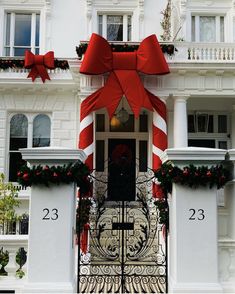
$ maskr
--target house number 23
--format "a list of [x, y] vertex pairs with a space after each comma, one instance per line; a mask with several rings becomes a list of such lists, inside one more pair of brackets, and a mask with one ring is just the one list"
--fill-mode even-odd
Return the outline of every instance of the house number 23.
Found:
[[53, 220], [53, 221], [57, 220], [59, 216], [58, 213], [58, 209], [54, 208], [50, 211], [50, 209], [46, 208], [43, 209], [44, 215], [42, 219], [43, 220]]
[[197, 220], [201, 221], [205, 219], [205, 211], [202, 209], [197, 209], [197, 210], [192, 208], [190, 210], [189, 208], [190, 215], [189, 220]]

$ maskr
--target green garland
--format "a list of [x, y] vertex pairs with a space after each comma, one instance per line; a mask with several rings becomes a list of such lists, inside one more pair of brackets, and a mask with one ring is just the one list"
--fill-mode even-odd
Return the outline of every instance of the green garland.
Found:
[[53, 166], [49, 167], [48, 165], [44, 166], [39, 165], [37, 166], [28, 167], [27, 165], [23, 165], [17, 173], [18, 179], [17, 178], [18, 183], [24, 187], [28, 187], [34, 185], [44, 185], [48, 187], [52, 184], [57, 185], [61, 183], [68, 184], [75, 181], [80, 188], [80, 193], [86, 193], [90, 190], [91, 186], [89, 179], [89, 173], [90, 175], [89, 168], [79, 160], [74, 163], [71, 163], [67, 165], [59, 166]]
[[[133, 52], [137, 50], [139, 46], [140, 45], [133, 45], [125, 43], [123, 44], [116, 44], [110, 43], [110, 44], [112, 51], [117, 52]], [[173, 44], [162, 44], [161, 46], [160, 44], [163, 53], [166, 53], [170, 55], [174, 54], [175, 51], [177, 51]], [[82, 57], [85, 53], [87, 49], [88, 45], [88, 43], [81, 43], [80, 45], [76, 47], [76, 51], [79, 58], [80, 59], [82, 59]]]
[[209, 168], [206, 166], [199, 166], [197, 167], [193, 165], [186, 166], [181, 169], [181, 168], [172, 165], [171, 162], [163, 163], [159, 169], [155, 171], [154, 175], [160, 183], [163, 193], [165, 197], [155, 201], [156, 206], [159, 211], [159, 222], [165, 225], [168, 230], [169, 222], [169, 210], [167, 200], [167, 194], [172, 192], [172, 183], [175, 183], [187, 186], [191, 188], [197, 188], [201, 186], [212, 188], [216, 186], [218, 190], [223, 187], [230, 179], [230, 172], [221, 165], [213, 166]]
[[162, 164], [161, 168], [155, 171], [155, 177], [157, 178], [164, 193], [171, 193], [172, 189], [172, 183], [177, 183], [188, 186], [192, 188], [196, 188], [200, 186], [206, 186], [208, 185], [210, 189], [215, 186], [219, 189], [223, 187], [229, 179], [229, 172], [221, 165], [213, 166], [209, 168], [206, 166], [199, 166], [197, 167], [191, 164], [191, 165], [183, 167], [182, 169], [176, 166], [174, 166], [169, 162]]
[[[10, 59], [0, 59], [0, 69], [7, 70], [5, 69], [14, 68], [24, 68], [24, 59], [14, 59], [8, 58]], [[61, 60], [55, 59], [54, 62], [55, 68], [59, 68], [64, 70], [69, 69], [69, 65], [67, 60]]]

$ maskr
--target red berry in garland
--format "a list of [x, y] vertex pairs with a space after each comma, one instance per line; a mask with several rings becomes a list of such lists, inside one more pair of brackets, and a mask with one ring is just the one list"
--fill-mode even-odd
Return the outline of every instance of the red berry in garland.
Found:
[[189, 174], [189, 170], [187, 168], [183, 170], [183, 174], [184, 176], [188, 176]]
[[22, 180], [28, 181], [29, 179], [29, 174], [28, 173], [24, 173], [22, 177], [24, 179]]
[[211, 177], [212, 175], [211, 171], [208, 171], [206, 175], [208, 176], [206, 177]]
[[70, 171], [68, 171], [67, 174], [68, 177], [71, 177], [72, 176], [72, 172]]

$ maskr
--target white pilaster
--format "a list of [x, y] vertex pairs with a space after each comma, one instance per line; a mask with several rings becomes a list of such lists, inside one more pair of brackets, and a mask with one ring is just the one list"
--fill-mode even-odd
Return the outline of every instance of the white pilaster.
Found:
[[232, 119], [231, 128], [231, 145], [232, 149], [235, 149], [235, 105], [233, 105]]
[[[40, 186], [32, 186], [31, 190], [30, 209], [30, 218], [28, 258], [28, 279], [23, 292], [28, 293], [72, 293], [76, 291], [75, 267], [75, 248], [74, 244], [75, 224], [76, 198], [76, 191], [75, 183], [68, 184], [52, 185], [50, 187]], [[46, 147], [47, 148], [32, 148], [20, 150], [24, 159], [28, 161], [31, 165], [62, 165], [74, 162], [79, 159], [84, 161], [85, 156], [83, 151], [70, 149]]]
[[174, 146], [175, 148], [186, 147], [188, 146], [188, 136], [187, 117], [187, 101], [188, 97], [173, 97], [174, 101]]
[[235, 241], [235, 149], [230, 149], [232, 150], [228, 150], [229, 158], [232, 163], [233, 175], [233, 177], [229, 183], [228, 182], [225, 188], [226, 206], [228, 210], [228, 237]]
[[[222, 288], [218, 280], [218, 251], [217, 222], [217, 211], [216, 188], [202, 187], [194, 189], [178, 184], [173, 184], [172, 193], [169, 198], [169, 209], [170, 213], [169, 220], [169, 293], [222, 293]], [[216, 165], [224, 159], [226, 151], [217, 149], [197, 148], [187, 147], [189, 148], [167, 149], [162, 156], [163, 162], [170, 161], [175, 165], [182, 167], [190, 164], [211, 166], [212, 164]]]
[[227, 279], [223, 282], [223, 287], [225, 290], [225, 292], [234, 293], [235, 291], [235, 149], [228, 150], [228, 151], [230, 162], [230, 169], [232, 173], [231, 181], [227, 183], [224, 189], [225, 201], [225, 206], [228, 214], [227, 221], [227, 233], [226, 240], [230, 245], [230, 247], [228, 251], [229, 253], [229, 258], [228, 271], [227, 270], [228, 275]]

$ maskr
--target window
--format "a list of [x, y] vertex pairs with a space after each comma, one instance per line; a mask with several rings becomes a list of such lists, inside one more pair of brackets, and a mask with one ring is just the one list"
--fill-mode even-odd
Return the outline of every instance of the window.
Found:
[[46, 115], [42, 114], [38, 114], [34, 119], [33, 124], [33, 147], [40, 147], [49, 146], [50, 144], [50, 131], [51, 127], [50, 118]]
[[104, 14], [98, 16], [98, 33], [104, 37], [109, 41], [131, 41], [132, 20], [132, 17], [129, 15], [108, 15]]
[[228, 114], [216, 113], [196, 112], [193, 114], [188, 114], [188, 129], [189, 137], [188, 144], [189, 146], [200, 147], [216, 148], [223, 149], [228, 149], [230, 145], [229, 126], [229, 118]]
[[39, 44], [40, 22], [40, 15], [35, 13], [18, 13], [10, 12], [6, 14], [5, 29], [4, 56], [24, 56], [25, 50], [29, 50], [34, 53], [39, 54]]
[[193, 42], [224, 42], [224, 16], [202, 16], [196, 15], [191, 17], [191, 36]]
[[10, 131], [9, 154], [9, 181], [15, 182], [17, 178], [17, 172], [19, 168], [23, 162], [21, 155], [19, 151], [20, 148], [35, 147], [44, 147], [50, 145], [50, 140], [51, 124], [50, 119], [47, 115], [43, 114], [39, 114], [35, 116], [35, 114], [16, 114], [11, 117], [10, 123]]

